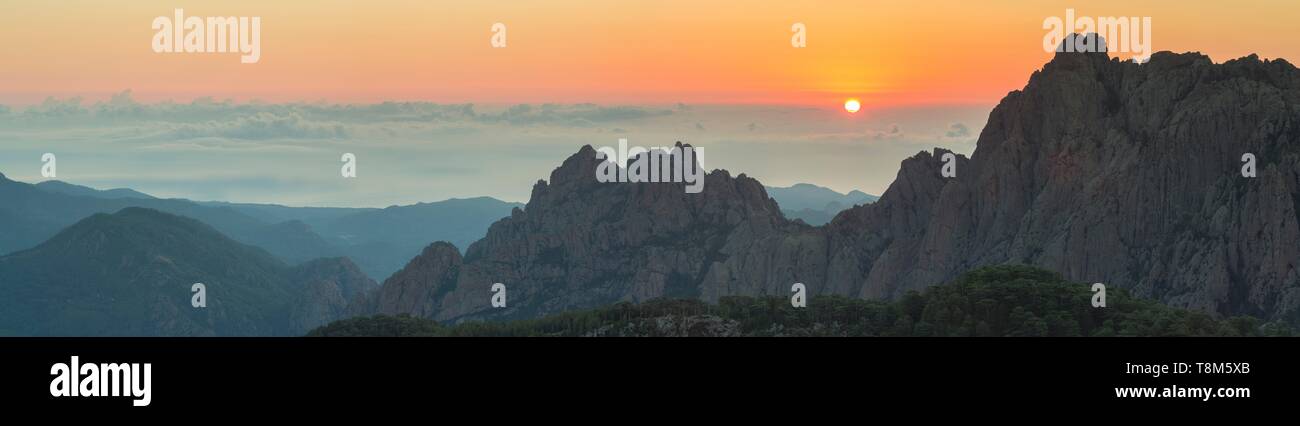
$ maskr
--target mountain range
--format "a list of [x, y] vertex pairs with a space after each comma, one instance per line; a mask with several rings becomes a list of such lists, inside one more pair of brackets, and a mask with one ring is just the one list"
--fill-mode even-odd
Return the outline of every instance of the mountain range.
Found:
[[[0, 257], [0, 335], [75, 336], [176, 336], [299, 335], [319, 325], [348, 315], [348, 305], [377, 286], [346, 258], [319, 259], [292, 267], [261, 249], [236, 242], [197, 220], [143, 208], [129, 207], [113, 214], [97, 213], [65, 229], [39, 246]], [[206, 307], [193, 307], [194, 284], [205, 285]]]
[[[161, 199], [130, 189], [99, 190], [54, 180], [31, 185], [12, 181], [0, 174], [0, 193], [10, 202], [0, 207], [8, 248], [25, 246], [56, 227], [55, 235], [37, 245], [0, 257], [0, 294], [5, 314], [0, 315], [0, 335], [293, 335], [340, 318], [367, 313], [359, 310], [378, 287], [351, 258], [399, 269], [410, 256], [393, 253], [403, 250], [418, 250], [431, 240], [472, 241], [482, 236], [487, 223], [512, 204], [485, 197], [375, 209], [298, 207], [272, 205]], [[211, 306], [199, 309], [188, 305], [193, 283], [209, 285]], [[58, 225], [81, 214], [89, 216], [61, 229]], [[340, 247], [356, 248], [347, 258]], [[826, 193], [813, 185], [798, 185]]]
[[[8, 303], [0, 317], [0, 335], [294, 335], [336, 319], [364, 313], [362, 300], [378, 288], [371, 277], [385, 269], [401, 269], [408, 257], [403, 251], [418, 251], [432, 239], [463, 243], [481, 238], [488, 223], [517, 205], [484, 197], [450, 200], [381, 209], [345, 208], [298, 208], [279, 205], [161, 199], [126, 188], [102, 190], [59, 181], [32, 184], [10, 181], [0, 174], [0, 195], [11, 202], [0, 207], [9, 255], [0, 257], [0, 293]], [[211, 285], [211, 308], [188, 307], [192, 282]], [[799, 185], [822, 196], [836, 193], [807, 183]], [[360, 263], [379, 266], [367, 275]], [[65, 227], [60, 225], [83, 214], [89, 215]]]
[[[1101, 283], [1174, 306], [1223, 315], [1250, 315], [1269, 321], [1300, 322], [1300, 222], [1300, 71], [1284, 60], [1265, 61], [1253, 56], [1216, 64], [1203, 54], [1158, 52], [1145, 64], [1109, 58], [1107, 53], [1059, 52], [1019, 90], [1010, 93], [992, 110], [970, 158], [939, 148], [904, 160], [892, 185], [873, 203], [851, 207], [820, 228], [787, 219], [757, 180], [719, 170], [707, 174], [705, 192], [687, 195], [680, 184], [607, 184], [596, 181], [596, 151], [587, 145], [533, 187], [528, 205], [495, 224], [462, 255], [452, 244], [434, 243], [391, 278], [359, 310], [379, 314], [406, 314], [452, 323], [471, 320], [537, 318], [568, 310], [667, 297], [716, 301], [725, 296], [789, 295], [793, 283], [804, 283], [810, 294], [892, 299], [951, 280], [963, 272], [987, 265], [1026, 264], [1057, 271], [1070, 281]], [[493, 283], [506, 285], [509, 303], [500, 309], [490, 304]], [[1249, 152], [1258, 160], [1258, 177], [1243, 177], [1242, 157]], [[940, 169], [951, 162], [956, 176], [944, 176]]]
[[[958, 279], [966, 272], [997, 265], [1026, 265], [1053, 271], [1069, 282], [1100, 283], [1140, 298], [1223, 317], [1246, 315], [1268, 322], [1300, 323], [1300, 97], [1300, 71], [1286, 61], [1247, 57], [1218, 64], [1201, 54], [1158, 52], [1145, 63], [1115, 60], [1104, 53], [1061, 52], [992, 110], [970, 158], [937, 148], [903, 160], [895, 180], [874, 202], [862, 193], [839, 194], [807, 185], [769, 189], [749, 176], [716, 169], [706, 174], [704, 192], [689, 194], [682, 183], [601, 183], [596, 179], [597, 151], [585, 145], [535, 185], [525, 206], [482, 198], [376, 209], [309, 208], [160, 199], [128, 190], [100, 191], [63, 183], [24, 184], [0, 178], [0, 252], [13, 252], [0, 257], [0, 333], [48, 335], [295, 335], [341, 317], [404, 314], [445, 324], [552, 317], [566, 312], [663, 299], [695, 299], [715, 304], [732, 297], [787, 299], [795, 282], [804, 284], [810, 296], [894, 301]], [[198, 281], [209, 285], [209, 308], [191, 308], [189, 286]], [[790, 212], [839, 209], [820, 227]], [[505, 284], [505, 307], [492, 306], [495, 283]]]
[[[91, 213], [112, 212], [126, 206], [146, 207], [202, 219], [236, 240], [263, 248], [290, 264], [322, 257], [343, 256], [351, 258], [373, 279], [383, 279], [399, 269], [431, 241], [446, 241], [463, 248], [482, 237], [491, 223], [523, 204], [504, 202], [487, 196], [382, 208], [290, 207], [281, 205], [162, 199], [128, 188], [101, 190], [56, 180], [43, 181], [32, 185], [8, 180], [0, 173], [0, 191], [11, 196], [11, 202], [0, 206], [0, 216], [16, 219], [0, 224], [0, 228], [8, 228], [14, 237], [0, 241], [0, 254], [34, 246], [73, 221]], [[872, 202], [877, 198], [855, 190], [845, 195], [813, 184], [801, 183], [786, 188], [769, 188], [772, 197], [779, 202], [786, 217], [801, 219], [812, 225], [824, 224], [837, 213], [854, 205]], [[54, 215], [40, 218], [47, 211]], [[92, 198], [85, 201], [70, 197]]]
[[823, 225], [829, 222], [835, 215], [844, 210], [855, 206], [875, 202], [879, 197], [854, 190], [846, 194], [840, 193], [828, 188], [806, 183], [801, 183], [786, 187], [765, 187], [769, 196], [778, 202], [784, 215], [788, 218], [801, 220], [811, 225]]
[[197, 202], [181, 199], [159, 199], [131, 189], [100, 190], [58, 181], [44, 181], [34, 185], [10, 180], [0, 176], [0, 236], [0, 254], [33, 247], [73, 223], [96, 213], [113, 213], [127, 207], [142, 207], [198, 219], [237, 241], [262, 248], [284, 261], [294, 264], [322, 257], [350, 257], [370, 277], [381, 280], [396, 271], [431, 241], [444, 240], [466, 245], [482, 236], [490, 224], [521, 205], [484, 197], [389, 207], [385, 209], [293, 207], [275, 205], [215, 202]]

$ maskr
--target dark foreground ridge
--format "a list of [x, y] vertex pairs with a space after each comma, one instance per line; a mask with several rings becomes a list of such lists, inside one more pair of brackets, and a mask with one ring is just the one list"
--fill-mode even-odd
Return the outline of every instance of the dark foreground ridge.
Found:
[[952, 283], [908, 294], [893, 303], [836, 296], [812, 297], [807, 308], [793, 308], [786, 297], [724, 297], [715, 305], [692, 299], [657, 299], [641, 304], [621, 303], [591, 310], [571, 311], [539, 319], [504, 322], [469, 322], [452, 326], [408, 315], [360, 317], [338, 321], [311, 331], [307, 336], [324, 337], [366, 336], [379, 337], [437, 336], [442, 337], [520, 336], [637, 337], [831, 336], [966, 337], [1006, 336], [1010, 337], [1135, 336], [1289, 336], [1292, 330], [1284, 324], [1264, 324], [1252, 317], [1213, 318], [1203, 312], [1172, 308], [1119, 291], [1109, 294], [1107, 308], [1091, 308], [1089, 285], [1063, 281], [1058, 274], [1026, 266], [994, 266], [966, 273]]

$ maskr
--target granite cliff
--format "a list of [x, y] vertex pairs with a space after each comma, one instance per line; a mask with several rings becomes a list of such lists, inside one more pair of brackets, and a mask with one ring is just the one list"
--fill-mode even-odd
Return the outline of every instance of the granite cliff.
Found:
[[[718, 169], [708, 174], [703, 193], [685, 194], [680, 183], [623, 184], [597, 183], [595, 149], [584, 147], [534, 186], [529, 203], [493, 225], [485, 238], [471, 245], [463, 258], [451, 244], [434, 243], [353, 309], [358, 312], [409, 313], [450, 323], [468, 319], [526, 318], [623, 301], [637, 302], [665, 296], [714, 300], [727, 295], [788, 295], [793, 282], [805, 282], [810, 293], [890, 299], [949, 280], [984, 265], [1026, 264], [1058, 271], [1068, 280], [1106, 283], [1171, 305], [1222, 314], [1248, 314], [1268, 320], [1300, 321], [1300, 285], [1295, 268], [1300, 259], [1300, 226], [1297, 219], [1300, 178], [1300, 71], [1283, 59], [1267, 61], [1252, 56], [1217, 64], [1201, 54], [1158, 52], [1145, 63], [1116, 60], [1103, 53], [1058, 53], [1019, 90], [1008, 94], [991, 112], [971, 157], [955, 156], [956, 177], [940, 176], [945, 149], [923, 152], [903, 161], [895, 181], [876, 202], [842, 211], [826, 226], [814, 227], [787, 220], [757, 180]], [[508, 308], [491, 308], [489, 287], [496, 281], [508, 285]], [[1257, 177], [1242, 177], [1244, 153], [1256, 156]]]

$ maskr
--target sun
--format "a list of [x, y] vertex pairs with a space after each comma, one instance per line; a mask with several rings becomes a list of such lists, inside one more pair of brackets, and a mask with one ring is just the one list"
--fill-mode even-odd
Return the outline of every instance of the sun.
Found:
[[851, 113], [855, 113], [860, 110], [860, 102], [856, 99], [851, 98], [851, 99], [846, 100], [844, 104], [844, 108], [847, 112]]

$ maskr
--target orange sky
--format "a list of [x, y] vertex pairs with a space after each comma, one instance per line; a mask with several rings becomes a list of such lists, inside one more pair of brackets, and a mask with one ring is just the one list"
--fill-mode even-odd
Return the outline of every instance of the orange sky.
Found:
[[[1238, 0], [1230, 2], [1148, 1], [783, 1], [630, 0], [610, 1], [203, 1], [21, 1], [6, 1], [0, 21], [0, 104], [31, 104], [50, 96], [99, 99], [130, 88], [138, 101], [187, 100], [204, 95], [239, 100], [361, 102], [400, 100], [494, 103], [591, 102], [607, 104], [686, 103], [757, 103], [822, 105], [857, 96], [867, 109], [910, 104], [993, 104], [1009, 90], [1017, 89], [1051, 56], [1041, 49], [1043, 19], [1074, 7], [1079, 16], [1152, 16], [1155, 50], [1200, 51], [1219, 61], [1254, 53], [1300, 61], [1300, 44], [1295, 41], [1300, 2], [1285, 0]], [[150, 49], [153, 17], [170, 15], [179, 6], [190, 16], [261, 16], [262, 22], [261, 62], [241, 65], [236, 54], [157, 54]], [[494, 50], [488, 43], [494, 21], [508, 25], [508, 47]], [[808, 27], [808, 48], [790, 47], [790, 26], [797, 21]]]

